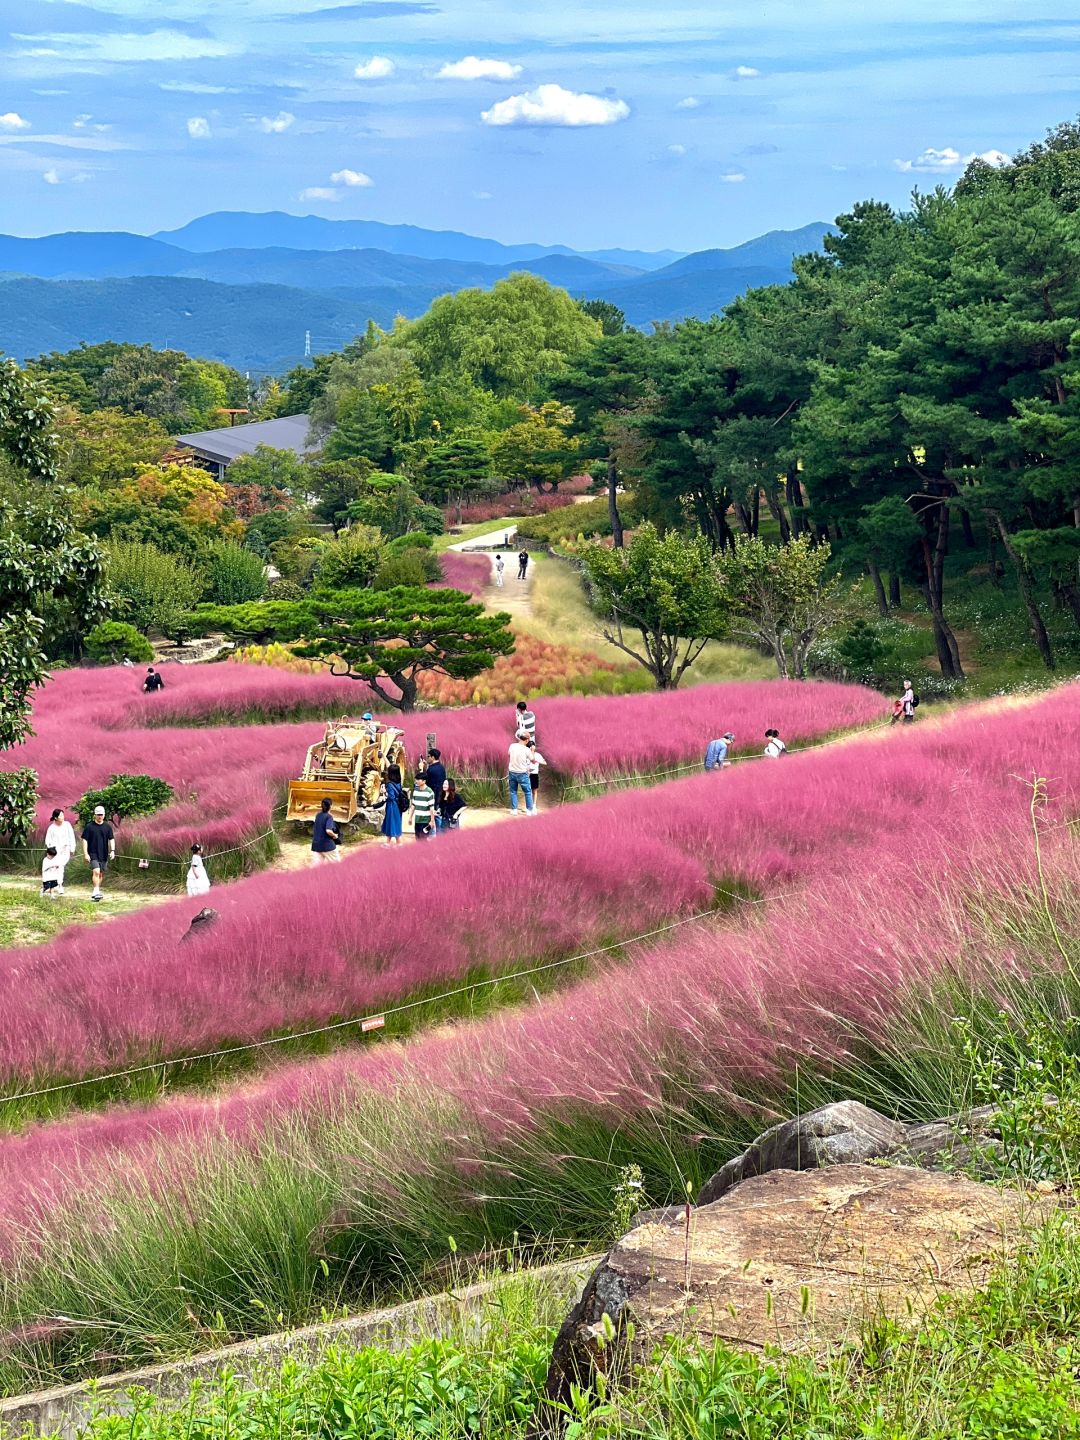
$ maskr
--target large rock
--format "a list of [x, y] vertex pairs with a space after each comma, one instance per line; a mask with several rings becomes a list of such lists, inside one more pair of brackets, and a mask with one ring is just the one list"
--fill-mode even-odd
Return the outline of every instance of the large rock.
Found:
[[[989, 1186], [964, 1177], [899, 1166], [841, 1165], [808, 1173], [780, 1170], [745, 1180], [717, 1202], [686, 1212], [683, 1220], [640, 1224], [618, 1243], [594, 1273], [556, 1338], [546, 1391], [551, 1402], [567, 1403], [572, 1384], [590, 1385], [598, 1368], [615, 1381], [629, 1363], [645, 1358], [657, 1342], [674, 1333], [756, 1350], [767, 1347], [820, 1349], [839, 1340], [857, 1339], [864, 1319], [883, 1313], [912, 1324], [944, 1293], [981, 1287], [993, 1262], [1006, 1255], [1040, 1203], [1024, 1192]], [[545, 1411], [550, 1433], [559, 1429], [556, 1410]]]
[[742, 1180], [777, 1169], [808, 1170], [836, 1164], [856, 1164], [894, 1154], [904, 1146], [907, 1133], [905, 1126], [882, 1115], [857, 1101], [849, 1100], [829, 1105], [777, 1125], [766, 1131], [744, 1152], [730, 1161], [707, 1182], [698, 1197], [698, 1205], [713, 1203]]

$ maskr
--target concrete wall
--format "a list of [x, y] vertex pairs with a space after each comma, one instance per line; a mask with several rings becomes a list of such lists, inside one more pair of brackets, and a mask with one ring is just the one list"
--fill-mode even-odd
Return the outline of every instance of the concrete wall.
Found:
[[[478, 1335], [484, 1329], [484, 1302], [500, 1282], [495, 1280], [336, 1322], [282, 1333], [204, 1353], [184, 1361], [122, 1373], [96, 1381], [0, 1400], [0, 1436], [55, 1435], [74, 1440], [95, 1412], [122, 1412], [132, 1406], [126, 1391], [133, 1387], [168, 1401], [183, 1401], [195, 1380], [211, 1386], [225, 1371], [250, 1385], [271, 1379], [286, 1356], [312, 1363], [330, 1346], [345, 1345], [358, 1348], [375, 1343], [399, 1349], [424, 1336], [442, 1335], [474, 1319]], [[598, 1256], [532, 1270], [530, 1280], [552, 1299], [569, 1307], [576, 1302]]]

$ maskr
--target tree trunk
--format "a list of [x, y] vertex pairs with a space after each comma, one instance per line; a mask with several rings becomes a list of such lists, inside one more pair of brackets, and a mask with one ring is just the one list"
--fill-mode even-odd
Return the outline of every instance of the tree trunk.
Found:
[[797, 463], [793, 462], [788, 468], [786, 481], [788, 505], [791, 517], [791, 527], [793, 534], [796, 538], [803, 533], [805, 522], [802, 512], [803, 508], [803, 500], [801, 484]]
[[888, 604], [880, 571], [876, 561], [871, 558], [867, 562], [868, 570], [874, 586], [879, 616], [885, 619], [888, 615]]
[[891, 571], [889, 575], [889, 604], [892, 609], [901, 609], [903, 604], [902, 597], [901, 582], [899, 574], [895, 571]]
[[607, 485], [608, 507], [614, 547], [620, 549], [624, 547], [623, 525], [617, 502], [617, 487], [618, 473], [616, 459], [614, 453], [609, 453], [607, 461]]
[[990, 512], [1003, 547], [1015, 571], [1021, 595], [1028, 617], [1034, 639], [1045, 667], [1050, 671], [1056, 667], [1051, 643], [1035, 595], [1030, 572], [1013, 543], [1002, 516], [996, 512]]
[[974, 549], [976, 543], [969, 512], [966, 507], [960, 507], [961, 524], [965, 547], [969, 549]]
[[753, 494], [751, 512], [752, 534], [755, 538], [759, 535], [760, 518], [760, 503], [761, 493], [759, 487], [755, 487]]
[[1080, 628], [1080, 587], [1073, 581], [1052, 580], [1055, 595], [1062, 608], [1066, 608], [1071, 612], [1076, 623]]
[[736, 517], [743, 532], [747, 536], [752, 536], [754, 532], [752, 526], [751, 516], [745, 505], [740, 500], [734, 500], [734, 506]]
[[937, 514], [933, 546], [925, 523], [921, 541], [926, 575], [924, 594], [931, 614], [935, 644], [942, 675], [947, 678], [961, 679], [965, 678], [954, 633], [945, 616], [943, 606], [944, 562], [948, 547], [950, 511], [942, 498], [936, 506]]
[[781, 543], [786, 545], [791, 540], [791, 529], [786, 511], [779, 498], [777, 486], [772, 482], [765, 490], [766, 503], [779, 528]]

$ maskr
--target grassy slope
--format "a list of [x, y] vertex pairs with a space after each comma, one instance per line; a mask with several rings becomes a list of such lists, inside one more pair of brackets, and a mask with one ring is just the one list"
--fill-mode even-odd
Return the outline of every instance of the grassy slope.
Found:
[[[1013, 1440], [1080, 1435], [1080, 1264], [1073, 1225], [1053, 1221], [1032, 1234], [1020, 1261], [998, 1270], [985, 1294], [941, 1305], [913, 1332], [868, 1321], [859, 1348], [818, 1358], [760, 1356], [680, 1341], [670, 1343], [616, 1396], [585, 1395], [569, 1429], [575, 1440], [822, 1440], [896, 1440], [909, 1437]], [[212, 1391], [194, 1391], [182, 1407], [136, 1396], [133, 1417], [100, 1415], [85, 1440], [219, 1440], [242, 1434], [250, 1440], [362, 1440], [466, 1440], [477, 1435], [526, 1440], [541, 1396], [551, 1344], [565, 1303], [519, 1274], [499, 1281], [478, 1330], [476, 1322], [459, 1322], [447, 1335], [422, 1337], [405, 1350], [339, 1348], [309, 1366], [291, 1362], [247, 1386], [225, 1380]]]
[[92, 903], [86, 893], [74, 894], [69, 890], [63, 897], [53, 900], [40, 896], [36, 884], [17, 877], [2, 877], [0, 881], [0, 948], [6, 949], [18, 946], [43, 942], [71, 924], [94, 922], [140, 908], [154, 899], [148, 894], [107, 894], [102, 903]]

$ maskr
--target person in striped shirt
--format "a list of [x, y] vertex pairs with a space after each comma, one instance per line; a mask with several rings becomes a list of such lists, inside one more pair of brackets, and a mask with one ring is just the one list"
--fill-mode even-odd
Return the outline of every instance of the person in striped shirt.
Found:
[[412, 794], [412, 804], [414, 819], [414, 836], [419, 840], [427, 839], [433, 834], [436, 796], [424, 775], [418, 773]]
[[534, 713], [529, 710], [525, 701], [519, 701], [516, 706], [515, 735], [525, 734], [529, 741], [535, 742], [536, 736], [536, 718]]

